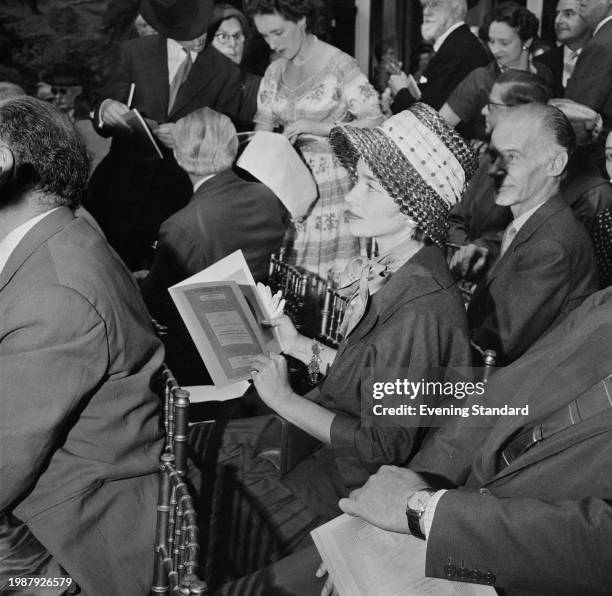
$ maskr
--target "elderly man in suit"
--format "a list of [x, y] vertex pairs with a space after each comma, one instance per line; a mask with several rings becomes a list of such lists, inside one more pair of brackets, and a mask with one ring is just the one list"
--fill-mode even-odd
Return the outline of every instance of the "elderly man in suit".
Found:
[[[457, 85], [474, 69], [486, 65], [489, 59], [483, 46], [464, 22], [468, 9], [476, 5], [478, 0], [435, 0], [421, 0], [423, 11], [423, 22], [421, 30], [424, 41], [433, 43], [434, 53], [418, 83], [422, 96], [420, 101], [426, 103], [439, 110]], [[408, 108], [415, 100], [408, 88], [408, 77], [403, 73], [390, 76], [389, 84], [392, 92], [396, 97], [390, 108], [394, 114]]]
[[239, 146], [236, 131], [229, 118], [208, 108], [201, 108], [181, 119], [175, 126], [175, 152], [178, 163], [191, 178], [194, 193], [188, 205], [161, 224], [153, 266], [141, 285], [145, 301], [153, 316], [161, 323], [169, 325], [169, 334], [166, 340], [167, 362], [184, 384], [202, 383], [205, 369], [167, 291], [168, 287], [194, 274], [237, 250], [242, 250], [255, 281], [267, 282], [270, 255], [280, 247], [286, 229], [287, 212], [275, 194], [264, 183], [243, 181], [231, 169]]
[[560, 194], [560, 183], [575, 142], [575, 135], [570, 123], [561, 111], [552, 107], [534, 103], [506, 109], [493, 130], [490, 147], [491, 165], [490, 172], [495, 190], [496, 205], [511, 207], [513, 219], [503, 234], [499, 258], [477, 285], [468, 308], [468, 320], [472, 338], [482, 349], [496, 349], [500, 363], [506, 364], [516, 359], [549, 328], [557, 324], [586, 297], [598, 289], [595, 258], [590, 239]]
[[604, 128], [612, 128], [612, 0], [580, 0], [580, 16], [593, 28], [593, 37], [584, 45], [566, 89], [565, 97], [586, 105], [600, 113], [603, 119]]
[[568, 82], [571, 77], [578, 58], [585, 43], [590, 39], [592, 30], [588, 23], [579, 15], [580, 5], [579, 0], [559, 0], [556, 7], [555, 16], [555, 31], [559, 45], [536, 57], [535, 60], [543, 63], [549, 68], [553, 76], [554, 84], [553, 97], [563, 97]]
[[[158, 461], [163, 439], [158, 416], [159, 400], [150, 387], [163, 359], [162, 346], [152, 333], [150, 320], [130, 274], [100, 234], [84, 219], [73, 216], [88, 175], [88, 157], [79, 136], [67, 117], [45, 102], [25, 97], [0, 102], [0, 340], [0, 368], [2, 412], [0, 419], [0, 513], [24, 524], [13, 535], [19, 542], [11, 544], [6, 535], [0, 538], [0, 577], [41, 574], [41, 565], [51, 569], [61, 565], [86, 594], [99, 596], [148, 595], [151, 585]], [[36, 568], [22, 565], [36, 561]]]
[[[92, 176], [86, 206], [96, 218], [111, 244], [131, 269], [141, 269], [151, 253], [150, 245], [154, 242], [160, 223], [185, 205], [192, 193], [188, 176], [177, 164], [172, 153], [174, 123], [196, 109], [207, 106], [237, 119], [241, 100], [241, 76], [239, 67], [211, 45], [205, 47], [207, 27], [212, 19], [212, 0], [142, 0], [140, 13], [161, 34], [127, 41], [121, 49], [120, 59], [93, 112], [94, 125], [101, 135], [114, 137], [111, 150]], [[146, 162], [123, 118], [132, 106], [152, 123], [153, 133], [162, 146], [163, 158]]]

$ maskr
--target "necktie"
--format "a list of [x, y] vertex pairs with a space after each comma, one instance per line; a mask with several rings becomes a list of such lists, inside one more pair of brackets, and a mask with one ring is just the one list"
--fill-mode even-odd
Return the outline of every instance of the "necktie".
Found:
[[564, 60], [563, 67], [562, 79], [562, 83], [563, 87], [567, 86], [568, 81], [572, 74], [577, 60], [579, 55], [579, 51], [572, 51], [569, 55], [567, 61]]
[[517, 232], [512, 223], [510, 223], [504, 232], [502, 239], [500, 253], [499, 257], [500, 259], [507, 250], [512, 242], [517, 233]]
[[173, 79], [170, 84], [169, 93], [168, 114], [170, 114], [174, 106], [179, 90], [186, 80], [192, 67], [193, 63], [190, 52], [184, 49], [182, 50], [186, 53], [186, 57], [180, 65]]

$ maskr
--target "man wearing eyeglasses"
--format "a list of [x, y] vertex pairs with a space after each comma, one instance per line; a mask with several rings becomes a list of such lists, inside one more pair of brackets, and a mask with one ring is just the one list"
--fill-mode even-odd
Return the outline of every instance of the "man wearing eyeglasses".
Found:
[[[242, 99], [240, 69], [212, 46], [205, 47], [207, 29], [212, 19], [212, 0], [143, 0], [139, 11], [160, 35], [129, 40], [122, 48], [120, 59], [108, 84], [102, 91], [93, 113], [94, 125], [101, 136], [114, 137], [110, 152], [93, 174], [85, 204], [97, 220], [111, 244], [131, 270], [146, 268], [160, 223], [185, 205], [191, 195], [191, 185], [187, 176], [176, 163], [172, 153], [173, 147], [172, 127], [177, 120], [202, 107], [210, 107], [238, 121]], [[131, 108], [135, 108], [150, 122], [153, 134], [161, 145], [163, 160], [143, 161], [124, 118]]]
[[[421, 0], [423, 12], [422, 36], [424, 41], [433, 43], [434, 54], [423, 74], [417, 82], [422, 95], [420, 100], [439, 110], [457, 85], [474, 69], [486, 65], [489, 59], [483, 46], [464, 22], [468, 9], [477, 5], [477, 0]], [[404, 72], [390, 77], [389, 86], [396, 99], [391, 106], [392, 113], [397, 113], [409, 107], [415, 100], [408, 88], [408, 77]]]

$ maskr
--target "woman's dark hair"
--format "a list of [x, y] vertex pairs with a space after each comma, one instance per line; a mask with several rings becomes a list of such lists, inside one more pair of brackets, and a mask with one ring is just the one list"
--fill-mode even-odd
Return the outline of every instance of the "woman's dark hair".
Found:
[[539, 26], [539, 19], [528, 9], [513, 2], [508, 2], [500, 5], [491, 13], [486, 18], [487, 25], [486, 29], [488, 42], [488, 30], [492, 22], [499, 22], [504, 23], [516, 30], [519, 37], [523, 42], [528, 40], [537, 38]]
[[320, 0], [244, 0], [243, 5], [244, 10], [250, 18], [258, 15], [273, 14], [277, 13], [284, 19], [295, 23], [306, 17], [306, 27], [307, 31], [317, 33], [320, 26], [321, 12], [322, 5]]

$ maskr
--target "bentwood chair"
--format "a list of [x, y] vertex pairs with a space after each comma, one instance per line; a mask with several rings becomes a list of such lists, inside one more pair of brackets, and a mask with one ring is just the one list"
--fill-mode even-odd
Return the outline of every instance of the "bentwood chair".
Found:
[[155, 545], [154, 578], [152, 593], [168, 596], [189, 595], [207, 595], [208, 591], [206, 583], [200, 580], [197, 574], [199, 554], [198, 520], [189, 489], [184, 480], [187, 464], [189, 393], [181, 388], [165, 364], [161, 372], [161, 377], [164, 400], [164, 422], [166, 433], [166, 445], [160, 461], [160, 484], [157, 509], [157, 524]]

